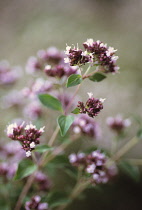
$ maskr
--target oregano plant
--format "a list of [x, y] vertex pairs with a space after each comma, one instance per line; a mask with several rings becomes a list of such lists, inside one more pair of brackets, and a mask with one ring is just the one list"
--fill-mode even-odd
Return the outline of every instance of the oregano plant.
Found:
[[[118, 57], [116, 54], [117, 50], [98, 40], [87, 39], [82, 48], [67, 46], [64, 52], [54, 48], [50, 48], [38, 51], [37, 56], [29, 58], [25, 68], [28, 80], [22, 90], [13, 92], [10, 90], [20, 78], [20, 71], [11, 68], [7, 62], [0, 62], [0, 86], [9, 88], [9, 94], [2, 99], [7, 108], [10, 112], [10, 107], [19, 107], [21, 112], [19, 118], [7, 123], [6, 132], [6, 137], [8, 142], [0, 147], [1, 156], [0, 169], [0, 177], [2, 180], [2, 185], [5, 185], [5, 189], [8, 202], [5, 199], [5, 205], [8, 209], [21, 210], [19, 209], [34, 210], [45, 210], [50, 209], [65, 210], [83, 192], [91, 187], [96, 188], [97, 186], [112, 182], [114, 177], [118, 176], [121, 170], [135, 181], [140, 180], [140, 175], [138, 165], [142, 160], [138, 159], [125, 159], [125, 154], [137, 144], [142, 139], [142, 123], [141, 119], [137, 119], [139, 128], [135, 136], [120, 147], [118, 144], [127, 137], [127, 130], [131, 124], [131, 119], [126, 119], [119, 115], [107, 118], [106, 123], [113, 134], [114, 138], [110, 139], [111, 149], [106, 151], [103, 145], [98, 147], [95, 140], [101, 139], [101, 128], [97, 121], [97, 116], [106, 108], [105, 103], [106, 98], [97, 98], [92, 92], [88, 92], [86, 87], [84, 87], [86, 100], [81, 100], [81, 96], [78, 95], [79, 91], [85, 85], [84, 80], [92, 84], [92, 90], [97, 82], [101, 82], [112, 74], [118, 75], [119, 69], [117, 62]], [[61, 189], [56, 190], [56, 186], [52, 177], [58, 176], [58, 168], [68, 175], [68, 179], [72, 179], [76, 182], [74, 186], [70, 185]], [[85, 149], [78, 152], [73, 151], [67, 154], [65, 150], [79, 140], [83, 142], [83, 139], [94, 140], [92, 146]], [[9, 188], [13, 189], [14, 199], [11, 195]]]

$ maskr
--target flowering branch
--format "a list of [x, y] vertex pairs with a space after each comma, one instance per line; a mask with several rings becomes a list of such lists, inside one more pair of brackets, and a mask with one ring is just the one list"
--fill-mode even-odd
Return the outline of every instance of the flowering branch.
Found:
[[[50, 81], [39, 78], [32, 82], [30, 86], [23, 89], [22, 93], [24, 97], [33, 101], [30, 105], [24, 108], [24, 115], [32, 118], [32, 120], [44, 119], [44, 111], [42, 110], [40, 102], [46, 107], [61, 113], [57, 120], [58, 125], [56, 127], [48, 142], [48, 145], [40, 145], [40, 139], [44, 131], [45, 127], [38, 128], [31, 123], [28, 124], [15, 122], [7, 126], [7, 136], [14, 141], [19, 141], [25, 154], [26, 158], [16, 165], [15, 170], [11, 176], [16, 172], [15, 180], [28, 176], [27, 181], [22, 190], [17, 202], [14, 210], [20, 210], [25, 197], [30, 190], [35, 181], [39, 183], [41, 191], [47, 189], [48, 184], [46, 175], [42, 171], [46, 165], [60, 154], [72, 143], [80, 137], [85, 136], [89, 139], [99, 139], [101, 135], [100, 129], [98, 123], [94, 120], [104, 108], [104, 103], [105, 99], [93, 97], [93, 93], [88, 93], [88, 98], [86, 102], [78, 101], [76, 107], [71, 114], [67, 114], [72, 107], [75, 106], [74, 102], [82, 84], [84, 79], [88, 79], [94, 82], [99, 82], [106, 78], [106, 75], [110, 73], [114, 74], [118, 72], [119, 68], [116, 63], [118, 56], [115, 55], [116, 51], [113, 47], [109, 47], [99, 40], [88, 39], [83, 44], [84, 50], [77, 47], [66, 46], [65, 54], [59, 51], [55, 48], [51, 48], [46, 50], [40, 50], [35, 57], [31, 57], [27, 63], [26, 70], [28, 74], [36, 74], [42, 72], [45, 76], [50, 78]], [[74, 153], [70, 154], [66, 163], [70, 168], [75, 167], [78, 169], [78, 176], [75, 175], [76, 179], [76, 184], [70, 194], [69, 199], [71, 202], [90, 185], [95, 186], [102, 183], [106, 183], [119, 172], [117, 165], [122, 156], [138, 143], [139, 137], [134, 137], [116, 152], [112, 152], [109, 158], [103, 151], [96, 148], [87, 152]], [[111, 117], [107, 118], [107, 123], [111, 130], [115, 133], [117, 141], [119, 141], [126, 128], [130, 126], [131, 123], [129, 119], [123, 119], [120, 115], [115, 118]], [[30, 200], [25, 203], [25, 209], [48, 210], [48, 203], [42, 203], [40, 195], [33, 195]], [[4, 79], [0, 79], [0, 85], [5, 85], [4, 81], [6, 77], [6, 75], [10, 75], [10, 71], [5, 64], [0, 69], [0, 74]], [[10, 175], [9, 165], [0, 164], [0, 175], [5, 176], [9, 179]], [[64, 92], [65, 84], [67, 88], [77, 86], [74, 93], [71, 97]], [[60, 137], [63, 141], [70, 134], [69, 141], [64, 141], [57, 147], [55, 144], [60, 130]], [[58, 209], [63, 210], [70, 204], [70, 202], [60, 206]], [[137, 164], [141, 164], [141, 160], [130, 159], [130, 161]], [[21, 102], [13, 101], [9, 106], [17, 104], [20, 106]], [[81, 72], [84, 72], [82, 67], [87, 64], [88, 67], [84, 74]], [[11, 84], [16, 81], [16, 77], [8, 83]], [[32, 193], [35, 193], [35, 189], [39, 189], [34, 185]], [[7, 157], [11, 157], [11, 153], [7, 153]], [[49, 207], [52, 207], [49, 201]], [[76, 117], [71, 115], [76, 114]]]

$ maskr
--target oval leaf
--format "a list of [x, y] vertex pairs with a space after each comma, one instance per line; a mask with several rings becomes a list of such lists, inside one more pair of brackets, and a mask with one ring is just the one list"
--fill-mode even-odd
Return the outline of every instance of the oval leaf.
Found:
[[36, 147], [34, 151], [36, 152], [43, 153], [47, 151], [53, 150], [54, 148], [47, 145], [40, 145], [36, 146]]
[[69, 78], [68, 78], [66, 86], [69, 87], [75, 86], [79, 84], [83, 81], [81, 75], [77, 74], [71, 74], [73, 75], [69, 76]]
[[23, 160], [19, 163], [17, 171], [14, 177], [14, 180], [18, 180], [30, 175], [31, 174], [35, 171], [37, 170], [37, 166], [29, 159], [25, 159]]
[[95, 82], [99, 82], [105, 79], [106, 77], [106, 76], [100, 73], [96, 73], [89, 77], [90, 80]]
[[42, 104], [45, 106], [54, 110], [62, 111], [62, 106], [60, 101], [56, 98], [48, 94], [39, 94], [38, 97]]
[[58, 122], [58, 124], [60, 128], [61, 136], [65, 136], [65, 135], [70, 127], [74, 120], [74, 117], [70, 115], [66, 116], [64, 115], [60, 115], [62, 116], [59, 116], [57, 120]]

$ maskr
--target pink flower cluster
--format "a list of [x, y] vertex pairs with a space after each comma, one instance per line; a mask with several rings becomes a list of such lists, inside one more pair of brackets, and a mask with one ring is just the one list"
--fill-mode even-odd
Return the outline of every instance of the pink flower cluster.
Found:
[[92, 55], [87, 53], [88, 52], [84, 52], [80, 49], [74, 47], [74, 49], [70, 49], [72, 48], [69, 46], [66, 47], [66, 51], [65, 53], [68, 57], [64, 59], [65, 63], [70, 63], [71, 66], [78, 65], [80, 66], [86, 63], [92, 62]]
[[0, 85], [9, 85], [13, 84], [21, 77], [22, 73], [22, 71], [20, 67], [10, 67], [10, 63], [9, 65], [8, 61], [1, 61], [0, 64]]
[[92, 138], [99, 139], [101, 135], [101, 131], [99, 126], [97, 122], [96, 122], [91, 118], [89, 116], [82, 114], [84, 115], [81, 115], [75, 118], [75, 120], [73, 124], [72, 125], [72, 129], [75, 134], [82, 134], [88, 136]]
[[79, 101], [77, 106], [79, 109], [81, 114], [88, 114], [88, 116], [93, 118], [98, 115], [103, 108], [103, 103], [105, 99], [101, 99], [93, 98], [92, 95], [93, 95], [92, 93], [88, 93], [89, 97], [89, 98], [85, 104], [84, 103]]
[[116, 117], [108, 117], [106, 121], [108, 126], [114, 131], [118, 133], [118, 134], [124, 131], [125, 128], [130, 126], [131, 124], [131, 123], [130, 119], [123, 119], [121, 115], [117, 115]]
[[90, 178], [92, 183], [96, 184], [103, 183], [107, 183], [112, 176], [116, 175], [117, 171], [117, 169], [115, 165], [113, 164], [109, 166], [107, 166], [107, 158], [104, 153], [103, 153], [98, 150], [94, 151], [90, 154], [87, 154], [87, 155], [83, 153], [75, 154], [74, 153], [69, 156], [69, 160], [72, 165], [77, 167], [82, 166], [85, 173], [90, 174]]
[[51, 47], [46, 50], [42, 50], [38, 51], [37, 55], [35, 58], [34, 56], [30, 57], [27, 63], [26, 68], [27, 73], [32, 74], [36, 72], [39, 72], [43, 70], [47, 64], [55, 65], [62, 64], [63, 62], [64, 57], [64, 53], [63, 52], [58, 50], [58, 49], [54, 47]]
[[40, 143], [39, 139], [42, 134], [44, 131], [44, 127], [38, 130], [35, 125], [29, 124], [24, 127], [24, 123], [23, 122], [20, 126], [15, 123], [14, 123], [7, 126], [7, 136], [13, 140], [17, 140], [22, 144], [22, 148], [26, 151], [26, 155], [27, 157], [31, 156], [31, 151], [34, 150], [35, 146]]
[[69, 66], [65, 65], [57, 65], [53, 67], [52, 67], [49, 65], [48, 64], [45, 68], [45, 70], [44, 70], [47, 76], [61, 78], [65, 76], [68, 77], [73, 74], [76, 74], [78, 72], [78, 68], [74, 66], [74, 67]]
[[65, 58], [65, 62], [70, 64], [71, 66], [78, 65], [80, 66], [84, 64], [89, 63], [93, 66], [93, 65], [97, 65], [101, 71], [102, 71], [105, 73], [116, 73], [119, 69], [119, 68], [116, 64], [116, 62], [118, 58], [118, 56], [115, 56], [115, 52], [118, 50], [116, 50], [112, 47], [107, 47], [107, 44], [102, 43], [100, 40], [96, 41], [93, 41], [93, 39], [87, 39], [87, 41], [83, 43], [83, 45], [85, 49], [85, 51], [82, 50], [77, 47], [72, 49], [71, 46], [67, 46], [66, 49], [65, 53], [67, 56], [67, 58]]
[[37, 95], [42, 93], [46, 93], [50, 91], [52, 89], [53, 85], [51, 81], [45, 80], [43, 78], [39, 78], [35, 80], [30, 86], [31, 87], [26, 87], [22, 90], [22, 94], [26, 97], [33, 99], [33, 98], [37, 98]]

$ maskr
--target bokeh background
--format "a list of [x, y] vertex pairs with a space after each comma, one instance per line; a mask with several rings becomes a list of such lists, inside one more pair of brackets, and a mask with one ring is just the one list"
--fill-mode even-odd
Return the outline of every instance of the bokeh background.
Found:
[[[106, 98], [105, 108], [98, 118], [99, 123], [103, 129], [103, 146], [109, 147], [109, 141], [111, 134], [105, 124], [105, 118], [109, 116], [114, 116], [119, 113], [132, 118], [132, 125], [129, 133], [128, 138], [132, 137], [136, 133], [137, 126], [132, 116], [142, 116], [142, 110], [141, 106], [142, 98], [142, 75], [141, 64], [142, 44], [141, 40], [142, 34], [142, 0], [135, 1], [131, 0], [123, 1], [125, 0], [39, 0], [0, 0], [0, 60], [9, 60], [11, 66], [20, 65], [24, 68], [28, 58], [32, 55], [36, 55], [36, 52], [40, 49], [45, 49], [51, 46], [55, 46], [61, 50], [65, 49], [66, 43], [69, 45], [78, 43], [81, 48], [83, 43], [88, 38], [98, 39], [117, 49], [119, 57], [120, 74], [115, 75], [109, 75], [108, 78], [101, 83], [95, 84], [86, 83], [80, 91], [80, 95], [86, 98], [86, 92], [93, 92], [96, 97]], [[103, 191], [99, 191], [92, 190], [86, 193], [87, 199], [76, 202], [68, 209], [93, 209], [100, 210], [104, 208], [109, 210], [113, 209], [117, 210], [141, 209], [140, 205], [140, 192], [142, 189], [142, 184], [136, 184], [123, 176], [116, 180], [116, 184], [104, 187]], [[15, 114], [11, 114], [1, 109], [0, 130], [3, 138], [5, 127], [12, 119]], [[138, 143], [127, 155], [136, 158], [142, 158], [142, 143]], [[23, 75], [22, 81], [21, 79], [16, 88], [20, 89], [27, 83], [28, 77]], [[1, 95], [7, 94], [8, 90], [6, 89], [1, 89]], [[19, 117], [17, 112], [15, 117]], [[88, 88], [86, 91], [86, 84]]]

